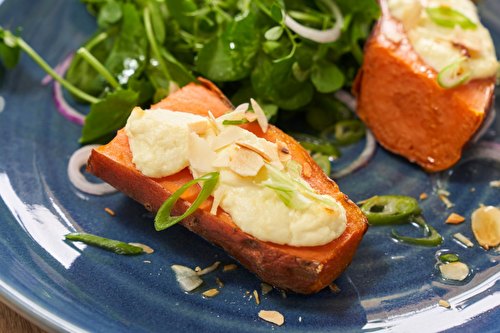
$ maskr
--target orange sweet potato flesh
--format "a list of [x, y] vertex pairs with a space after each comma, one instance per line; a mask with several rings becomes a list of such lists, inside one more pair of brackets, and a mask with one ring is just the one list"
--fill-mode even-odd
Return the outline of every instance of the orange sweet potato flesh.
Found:
[[[312, 174], [306, 179], [319, 193], [331, 195], [343, 205], [347, 214], [347, 228], [340, 237], [325, 245], [312, 247], [296, 247], [261, 241], [243, 232], [235, 225], [230, 216], [219, 207], [216, 216], [209, 213], [212, 203], [212, 196], [195, 212], [180, 223], [192, 231], [223, 248], [246, 267], [267, 282], [282, 289], [305, 294], [315, 293], [322, 289], [343, 273], [350, 263], [360, 242], [368, 227], [367, 220], [358, 207], [341, 192], [336, 184], [326, 176], [303, 148], [291, 138], [272, 125], [264, 135], [257, 123], [246, 124], [246, 128], [259, 136], [274, 142], [278, 139], [287, 143], [293, 158], [302, 164], [307, 163], [312, 167]], [[158, 179], [148, 178], [135, 168], [126, 135], [122, 129], [110, 143], [93, 151], [88, 162], [88, 171], [112, 185], [130, 197], [145, 205], [148, 210], [156, 212], [167, 198], [185, 183], [193, 179], [187, 168], [174, 175]], [[232, 106], [218, 89], [208, 81], [201, 80], [205, 85], [190, 84], [151, 108], [163, 108], [203, 115], [209, 110], [217, 117], [232, 109]], [[201, 189], [193, 185], [182, 197], [174, 207], [172, 215], [181, 215], [194, 200]]]
[[[449, 168], [459, 160], [463, 149], [481, 124], [492, 104], [495, 78], [477, 79], [452, 89], [444, 89], [437, 84], [437, 72], [422, 61], [412, 47], [400, 22], [390, 16], [385, 0], [379, 2], [382, 9], [382, 16], [375, 26], [369, 39], [365, 45], [365, 55], [363, 64], [357, 76], [353, 89], [358, 102], [357, 111], [358, 115], [373, 132], [379, 143], [387, 149], [421, 165], [428, 172], [440, 171]], [[402, 40], [398, 42], [393, 41], [386, 36], [402, 35]]]

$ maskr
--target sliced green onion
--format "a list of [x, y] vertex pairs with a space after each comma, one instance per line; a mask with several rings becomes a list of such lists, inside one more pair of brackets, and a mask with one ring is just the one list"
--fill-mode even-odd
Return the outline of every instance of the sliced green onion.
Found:
[[439, 257], [439, 258], [441, 261], [448, 262], [455, 262], [459, 261], [459, 257], [454, 254], [444, 254]]
[[450, 65], [441, 70], [438, 75], [437, 80], [438, 84], [442, 87], [448, 89], [456, 87], [468, 81], [472, 74], [472, 70], [466, 57], [463, 57], [458, 60]]
[[448, 7], [435, 7], [433, 8], [426, 8], [426, 11], [430, 18], [437, 24], [444, 27], [453, 28], [457, 25], [464, 29], [476, 29], [477, 25], [467, 18], [466, 16], [459, 12]]
[[441, 236], [434, 228], [429, 225], [419, 216], [414, 218], [414, 221], [421, 226], [424, 226], [426, 230], [430, 230], [426, 237], [420, 238], [416, 238], [401, 236], [396, 233], [395, 230], [392, 230], [392, 236], [397, 240], [401, 242], [418, 245], [425, 246], [437, 246], [441, 244], [443, 240]]
[[421, 209], [418, 204], [417, 200], [411, 197], [399, 195], [388, 195], [382, 196], [375, 197], [369, 200], [362, 205], [361, 210], [367, 217], [370, 224], [375, 225], [389, 225], [400, 224], [408, 221], [410, 217], [417, 216], [421, 213]]
[[231, 125], [240, 125], [250, 122], [246, 119], [242, 119], [240, 120], [224, 120], [222, 123], [222, 125], [228, 126]]
[[[160, 208], [155, 218], [155, 227], [158, 232], [174, 225], [182, 220], [191, 214], [209, 197], [219, 181], [219, 172], [212, 172], [191, 181], [187, 183], [180, 188], [167, 199]], [[175, 204], [183, 193], [198, 182], [203, 182], [202, 188], [198, 196], [190, 207], [186, 211], [182, 216], [169, 216]]]
[[76, 232], [65, 235], [65, 239], [75, 241], [80, 241], [90, 245], [93, 245], [119, 254], [128, 255], [134, 255], [139, 254], [144, 250], [140, 247], [134, 246], [123, 242], [102, 237], [86, 233], [78, 233]]
[[266, 163], [265, 166], [268, 172], [268, 180], [259, 184], [260, 185], [274, 189], [279, 197], [284, 202], [286, 206], [295, 209], [305, 209], [313, 202], [306, 197], [309, 197], [330, 206], [334, 205], [332, 199], [326, 196], [319, 195], [305, 185], [298, 181], [290, 178], [285, 174], [272, 166]]
[[365, 125], [360, 120], [356, 119], [349, 120], [340, 121], [333, 125], [327, 128], [321, 132], [320, 137], [325, 140], [329, 140], [329, 138], [333, 136], [335, 139], [337, 144], [342, 145], [347, 145], [355, 143], [362, 139], [365, 135], [366, 129]]
[[290, 178], [295, 180], [301, 178], [302, 171], [302, 167], [298, 162], [294, 160], [291, 160], [286, 164], [285, 169], [286, 172]]

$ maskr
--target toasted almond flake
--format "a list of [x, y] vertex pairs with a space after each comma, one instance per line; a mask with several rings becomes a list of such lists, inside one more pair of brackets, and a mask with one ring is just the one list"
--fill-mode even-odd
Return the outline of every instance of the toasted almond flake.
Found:
[[428, 198], [428, 196], [425, 192], [423, 193], [419, 196], [420, 201], [421, 200], [424, 200]]
[[490, 187], [500, 188], [500, 180], [495, 180], [497, 181], [491, 181], [489, 184]]
[[235, 264], [228, 264], [230, 265], [225, 265], [223, 268], [223, 270], [224, 272], [236, 270], [237, 269], [237, 265]]
[[247, 111], [249, 107], [249, 103], [243, 103], [239, 105], [235, 108], [234, 112], [241, 111], [245, 112]]
[[211, 112], [212, 111], [208, 111], [208, 117], [207, 117], [209, 125], [214, 131], [217, 136], [221, 131], [221, 129], [217, 123], [216, 119], [215, 118]]
[[106, 207], [104, 210], [108, 213], [113, 216], [115, 216], [115, 212], [109, 208]]
[[265, 153], [270, 157], [270, 161], [269, 161], [271, 165], [280, 171], [284, 169], [283, 163], [281, 162], [278, 150], [278, 145], [274, 143], [267, 141], [262, 142], [262, 147]]
[[450, 308], [451, 306], [447, 301], [443, 300], [439, 300], [438, 304], [440, 304], [438, 305], [446, 308]]
[[226, 126], [222, 123], [226, 120], [239, 121], [245, 119], [245, 111], [241, 110], [234, 110], [234, 111], [227, 113], [226, 114], [219, 117], [216, 120], [219, 128], [221, 128], [224, 126]]
[[210, 213], [213, 215], [217, 215], [217, 209], [220, 204], [221, 200], [224, 195], [225, 190], [225, 186], [220, 185], [213, 193], [213, 202]]
[[255, 113], [258, 117], [257, 120], [264, 134], [265, 132], [266, 134], [268, 127], [268, 123], [267, 118], [264, 112], [258, 103], [253, 99], [251, 99], [251, 104], [253, 109]]
[[443, 189], [438, 189], [437, 192], [438, 195], [443, 195], [447, 197], [450, 196], [450, 192]]
[[284, 316], [280, 313], [276, 311], [261, 310], [258, 315], [260, 318], [264, 320], [274, 324], [280, 326], [284, 324]]
[[467, 265], [461, 262], [453, 262], [445, 264], [439, 266], [440, 271], [443, 278], [450, 280], [459, 281], [463, 281], [469, 275], [470, 271]]
[[142, 248], [143, 252], [150, 254], [154, 253], [154, 250], [150, 247], [144, 244], [138, 243], [127, 243], [130, 245]]
[[367, 199], [366, 199], [356, 202], [357, 205], [362, 205], [368, 201], [379, 196], [376, 195], [372, 197], [371, 197]]
[[[196, 270], [198, 276], [200, 276], [211, 272], [217, 269], [220, 264], [220, 261], [218, 261], [216, 262], [210, 266], [204, 269], [200, 269], [199, 271], [195, 269], [195, 272]], [[199, 268], [198, 266], [197, 268]]]
[[215, 289], [211, 289], [206, 291], [202, 293], [203, 296], [208, 297], [210, 298], [215, 296], [219, 294], [220, 293], [219, 290], [214, 288]]
[[445, 222], [449, 224], [458, 224], [463, 222], [464, 220], [465, 222], [465, 218], [455, 213], [452, 213], [447, 219]]
[[245, 111], [245, 115], [244, 118], [250, 122], [253, 122], [258, 119], [258, 115], [252, 112], [247, 111], [246, 113]]
[[310, 177], [312, 173], [312, 169], [309, 163], [305, 162], [304, 161], [303, 168], [303, 175], [306, 177]]
[[187, 267], [180, 265], [172, 265], [171, 268], [175, 272], [176, 278], [182, 289], [187, 292], [191, 291], [195, 289], [200, 286], [204, 282], [198, 276], [195, 271]]
[[255, 300], [258, 306], [260, 303], [260, 299], [257, 291], [255, 290], [254, 289], [253, 293]]
[[258, 154], [268, 161], [271, 161], [271, 156], [266, 153], [266, 152], [255, 145], [252, 145], [251, 143], [241, 140], [237, 140], [234, 142], [237, 146], [248, 149]]
[[148, 260], [146, 260], [142, 262], [146, 263], [150, 263], [152, 262]]
[[329, 288], [332, 292], [339, 292], [340, 290], [338, 286], [334, 283], [332, 283], [328, 286]]
[[196, 122], [188, 123], [188, 130], [190, 133], [193, 132], [197, 134], [204, 134], [207, 132], [208, 128], [208, 123], [206, 120], [202, 120]]
[[271, 291], [272, 291], [273, 287], [270, 285], [266, 283], [261, 283], [262, 293], [262, 294], [266, 295], [267, 294]]
[[483, 206], [477, 209], [472, 213], [471, 220], [471, 227], [475, 237], [479, 244], [487, 250], [491, 247], [497, 247], [500, 243], [500, 210], [496, 207], [483, 205]]
[[229, 167], [230, 162], [229, 155], [229, 151], [225, 150], [217, 154], [217, 158], [212, 162], [212, 167], [217, 168]]
[[396, 31], [386, 31], [384, 34], [387, 39], [397, 44], [403, 39], [403, 35], [400, 33]]
[[229, 167], [232, 171], [244, 177], [252, 176], [256, 176], [259, 171], [264, 165], [264, 161], [262, 157], [258, 154], [250, 150], [246, 149], [239, 149], [234, 151], [230, 154], [230, 158]]
[[246, 295], [250, 295], [251, 292], [250, 291], [246, 291], [245, 294]]
[[445, 203], [447, 209], [449, 209], [455, 206], [454, 205], [448, 198], [446, 198], [448, 197], [442, 194], [440, 194], [439, 197], [443, 202], [444, 203]]
[[221, 133], [215, 138], [213, 140], [211, 144], [211, 149], [215, 151], [220, 149], [235, 142], [237, 140], [241, 138], [242, 134], [241, 129], [237, 127], [230, 127]]
[[215, 279], [217, 283], [218, 283], [220, 287], [224, 287], [224, 285], [222, 281], [217, 277]]
[[189, 133], [188, 150], [188, 159], [191, 166], [193, 168], [200, 172], [210, 172], [214, 171], [212, 164], [217, 159], [217, 154], [213, 151], [212, 151], [208, 142], [201, 138], [195, 133]]
[[455, 238], [466, 246], [469, 247], [473, 247], [474, 244], [470, 241], [471, 240], [460, 233], [457, 233], [452, 236]]

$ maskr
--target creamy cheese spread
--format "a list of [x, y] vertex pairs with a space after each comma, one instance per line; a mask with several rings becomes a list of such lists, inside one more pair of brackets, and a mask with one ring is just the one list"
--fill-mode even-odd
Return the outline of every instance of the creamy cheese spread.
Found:
[[[490, 33], [480, 22], [476, 6], [469, 0], [388, 0], [388, 5], [391, 15], [401, 21], [412, 47], [424, 62], [438, 72], [442, 71], [446, 67], [466, 57], [472, 71], [470, 79], [490, 77], [497, 74], [498, 66], [494, 46]], [[458, 24], [453, 27], [445, 27], [435, 22], [429, 15], [425, 8], [450, 8], [468, 18], [477, 27], [465, 29]]]
[[[230, 214], [235, 224], [243, 231], [260, 240], [295, 246], [316, 246], [325, 244], [339, 237], [346, 229], [346, 212], [341, 204], [329, 196], [316, 194], [320, 199], [304, 195], [307, 208], [297, 209], [288, 207], [274, 189], [261, 185], [268, 181], [268, 174], [265, 164], [272, 165], [275, 170], [284, 170], [287, 162], [280, 162], [276, 144], [256, 136], [252, 133], [237, 126], [223, 126], [221, 121], [213, 122], [207, 118], [184, 113], [158, 109], [144, 111], [137, 109], [132, 112], [125, 129], [136, 167], [147, 176], [154, 177], [169, 176], [188, 166], [195, 179], [212, 171], [219, 171], [219, 182], [212, 195], [223, 192], [219, 205], [225, 211]], [[205, 120], [209, 125], [207, 129], [199, 131], [193, 130], [203, 126], [193, 126]], [[313, 193], [312, 187], [302, 178], [296, 180]], [[288, 177], [284, 171], [284, 177]]]

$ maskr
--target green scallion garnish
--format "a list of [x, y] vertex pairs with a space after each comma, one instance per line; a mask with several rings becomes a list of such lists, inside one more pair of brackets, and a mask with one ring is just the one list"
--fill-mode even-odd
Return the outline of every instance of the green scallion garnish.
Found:
[[[219, 172], [212, 172], [191, 181], [182, 186], [165, 201], [159, 210], [155, 218], [155, 227], [158, 232], [174, 225], [182, 220], [191, 214], [211, 195], [219, 180]], [[170, 216], [172, 210], [175, 204], [185, 191], [198, 182], [203, 182], [202, 188], [198, 196], [190, 207], [186, 211], [182, 216]]]
[[448, 7], [436, 7], [432, 8], [426, 8], [426, 11], [430, 18], [437, 24], [444, 27], [453, 28], [457, 25], [464, 29], [476, 29], [477, 25], [464, 15], [461, 13]]

